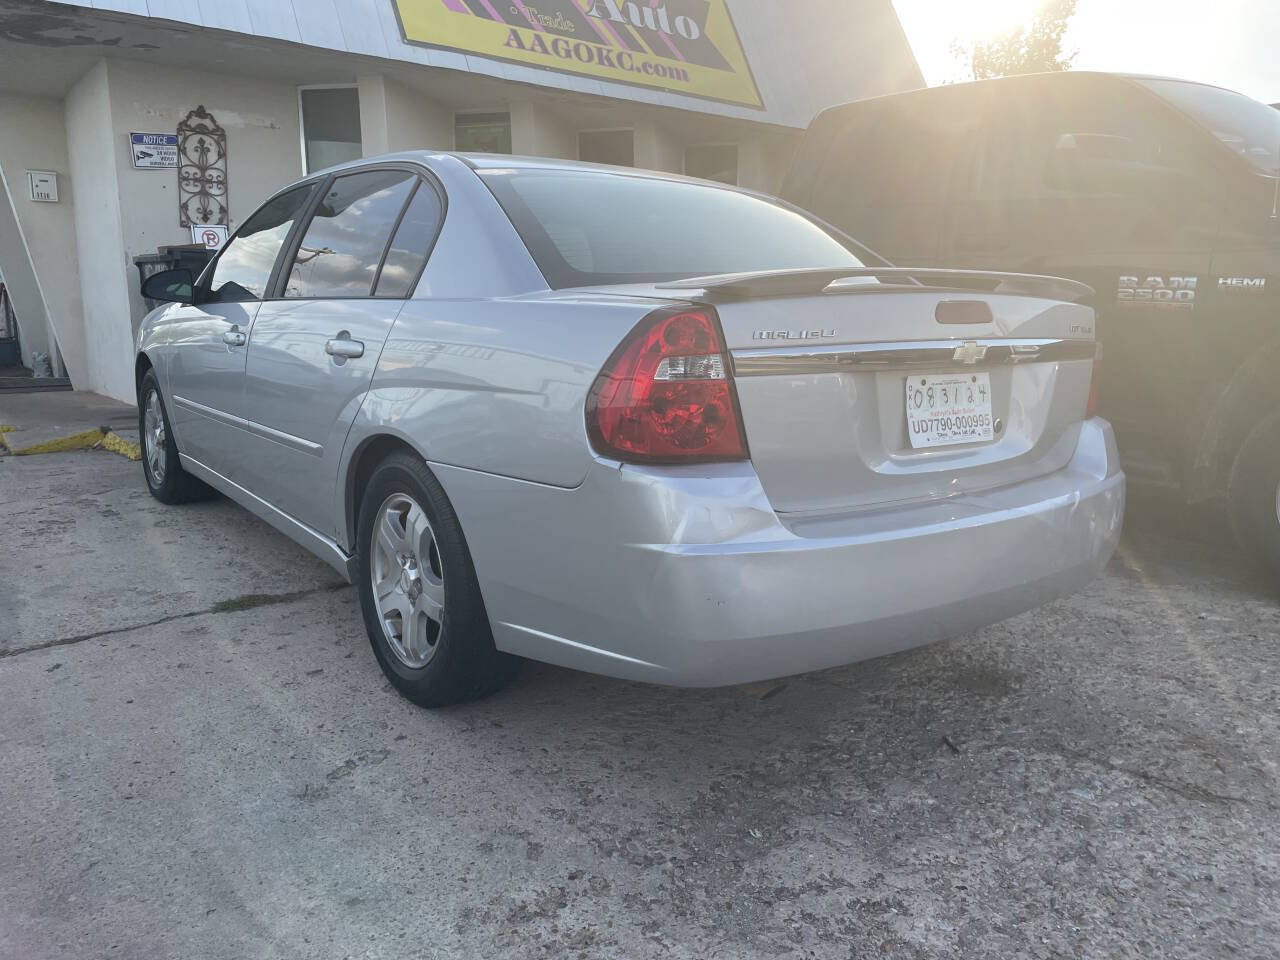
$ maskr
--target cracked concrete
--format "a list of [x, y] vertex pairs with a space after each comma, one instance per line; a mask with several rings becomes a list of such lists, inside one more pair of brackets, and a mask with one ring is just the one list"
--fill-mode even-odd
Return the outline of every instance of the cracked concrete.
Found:
[[1273, 591], [1234, 566], [1234, 552], [1176, 513], [1137, 518], [1108, 574], [1079, 596], [952, 643], [749, 690], [682, 691], [627, 684], [533, 664], [508, 691], [481, 703], [429, 714], [396, 697], [372, 661], [352, 588], [333, 590], [330, 570], [226, 501], [167, 509], [147, 498], [136, 463], [88, 452], [0, 462], [0, 650], [0, 860], [0, 957], [47, 958], [725, 957], [1273, 957], [1280, 938], [1280, 611]]
[[332, 583], [337, 576], [323, 562], [280, 538], [274, 531], [225, 500], [194, 504], [175, 512], [153, 500], [140, 480], [142, 467], [103, 450], [0, 460], [0, 509], [5, 549], [0, 552], [0, 583], [21, 585], [18, 590], [0, 590], [0, 651], [122, 628], [213, 607], [216, 603], [251, 594], [284, 594]]

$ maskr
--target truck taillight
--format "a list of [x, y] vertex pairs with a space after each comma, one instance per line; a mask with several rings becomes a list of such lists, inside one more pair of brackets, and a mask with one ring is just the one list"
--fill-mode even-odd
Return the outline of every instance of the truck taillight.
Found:
[[646, 317], [619, 346], [596, 379], [586, 404], [587, 429], [594, 449], [602, 455], [629, 462], [680, 463], [746, 460], [747, 449], [728, 355], [715, 311], [702, 306], [660, 309]]

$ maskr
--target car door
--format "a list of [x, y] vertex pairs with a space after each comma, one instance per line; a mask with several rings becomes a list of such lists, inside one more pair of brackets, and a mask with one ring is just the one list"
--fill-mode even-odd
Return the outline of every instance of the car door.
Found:
[[271, 281], [281, 250], [315, 185], [311, 183], [285, 192], [264, 204], [240, 228], [201, 277], [193, 304], [179, 308], [174, 315], [175, 328], [168, 374], [171, 418], [180, 452], [237, 482], [241, 472], [240, 454], [245, 438], [243, 392], [247, 342], [254, 319]]
[[333, 493], [338, 461], [349, 428], [365, 396], [383, 346], [406, 297], [411, 294], [441, 223], [444, 207], [442, 191], [412, 167], [394, 166], [363, 169], [328, 179], [277, 280], [277, 295], [260, 307], [249, 339], [245, 383], [247, 429], [247, 488], [289, 516], [327, 537], [334, 533]]

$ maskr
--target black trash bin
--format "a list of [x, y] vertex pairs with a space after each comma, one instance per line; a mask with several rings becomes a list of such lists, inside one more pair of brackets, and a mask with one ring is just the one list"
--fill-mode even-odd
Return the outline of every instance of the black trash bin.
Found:
[[[190, 270], [193, 279], [197, 278], [214, 255], [213, 251], [200, 244], [160, 246], [155, 254], [140, 255], [134, 258], [134, 263], [139, 272], [139, 285], [149, 277], [165, 270], [184, 268]], [[148, 310], [154, 309], [158, 304], [147, 298], [143, 298]]]

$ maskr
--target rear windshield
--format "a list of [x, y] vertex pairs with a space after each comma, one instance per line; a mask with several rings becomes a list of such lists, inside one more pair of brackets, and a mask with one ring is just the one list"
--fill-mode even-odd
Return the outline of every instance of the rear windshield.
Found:
[[1272, 175], [1280, 174], [1280, 111], [1243, 95], [1216, 87], [1182, 81], [1152, 79], [1139, 82], [1211, 131], [1218, 139], [1261, 172]]
[[597, 171], [524, 169], [477, 170], [504, 209], [552, 288], [666, 281], [716, 274], [806, 268], [857, 268], [863, 265], [850, 249], [809, 219], [784, 207], [737, 191], [708, 185]]

